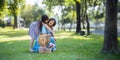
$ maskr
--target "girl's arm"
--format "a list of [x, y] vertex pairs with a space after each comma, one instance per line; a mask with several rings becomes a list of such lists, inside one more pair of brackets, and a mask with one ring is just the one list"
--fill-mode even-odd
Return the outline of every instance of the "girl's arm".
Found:
[[54, 33], [48, 25], [44, 23], [42, 23], [48, 30], [52, 32], [53, 36], [54, 34]]

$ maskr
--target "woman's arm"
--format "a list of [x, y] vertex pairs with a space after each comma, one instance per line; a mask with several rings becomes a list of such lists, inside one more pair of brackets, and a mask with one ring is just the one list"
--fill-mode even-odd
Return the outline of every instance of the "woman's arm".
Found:
[[47, 25], [48, 24], [42, 23], [48, 30], [52, 32], [53, 36], [54, 34], [53, 30]]

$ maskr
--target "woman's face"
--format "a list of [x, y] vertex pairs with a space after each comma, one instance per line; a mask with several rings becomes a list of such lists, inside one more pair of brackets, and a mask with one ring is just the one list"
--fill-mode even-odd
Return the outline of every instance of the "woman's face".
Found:
[[52, 21], [49, 21], [48, 25], [51, 27], [53, 26], [55, 21], [54, 20], [50, 20]]

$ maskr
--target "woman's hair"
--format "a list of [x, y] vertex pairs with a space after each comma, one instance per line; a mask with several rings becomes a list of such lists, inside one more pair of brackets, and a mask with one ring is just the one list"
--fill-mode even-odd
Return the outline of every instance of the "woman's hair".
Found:
[[56, 20], [54, 18], [50, 18], [48, 22], [48, 23], [53, 20], [54, 20], [54, 22], [53, 26], [57, 25], [56, 24]]
[[41, 33], [42, 31], [42, 24], [43, 26], [42, 22], [45, 23], [47, 22], [44, 22], [50, 18], [46, 15], [42, 15], [41, 20], [39, 23], [39, 28]]

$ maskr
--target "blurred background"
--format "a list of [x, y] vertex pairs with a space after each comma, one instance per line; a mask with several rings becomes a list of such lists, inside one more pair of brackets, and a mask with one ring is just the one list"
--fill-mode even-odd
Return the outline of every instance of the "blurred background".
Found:
[[[13, 29], [24, 29], [29, 28], [30, 23], [34, 21], [40, 20], [42, 15], [45, 14], [56, 19], [57, 23], [57, 24], [54, 29], [57, 31], [76, 31], [77, 33], [77, 28], [78, 24], [80, 25], [78, 30], [84, 30], [82, 31], [90, 30], [90, 32], [98, 31], [102, 31], [104, 30], [105, 14], [105, 7], [106, 5], [105, 0], [0, 0], [0, 28], [11, 27], [13, 27]], [[120, 27], [120, 2], [118, 2], [118, 30]], [[80, 19], [77, 19], [77, 15], [78, 17]], [[81, 23], [76, 23], [79, 22]], [[90, 28], [87, 28], [88, 27]]]

